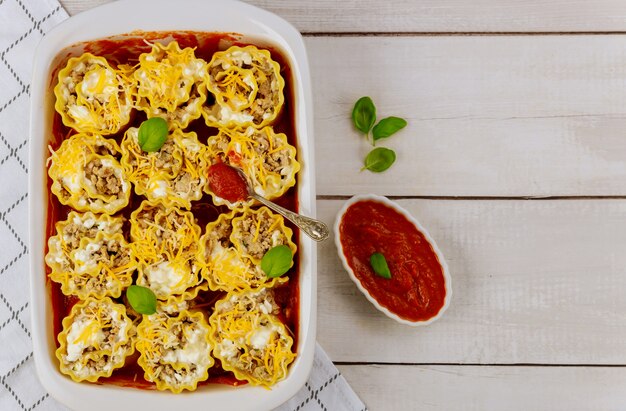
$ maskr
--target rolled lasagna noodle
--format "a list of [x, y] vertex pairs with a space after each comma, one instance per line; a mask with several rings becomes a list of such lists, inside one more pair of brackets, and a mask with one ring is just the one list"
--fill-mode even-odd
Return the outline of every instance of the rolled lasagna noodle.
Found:
[[127, 316], [123, 305], [115, 303], [109, 297], [99, 300], [90, 298], [75, 305], [68, 316], [62, 320], [63, 330], [58, 336], [59, 346], [55, 353], [60, 362], [60, 370], [77, 382], [85, 380], [93, 382], [102, 377], [109, 377], [114, 370], [123, 366], [126, 358], [134, 352], [133, 340], [135, 332], [132, 322]]
[[[282, 133], [276, 134], [271, 126], [259, 130], [252, 127], [232, 129], [221, 129], [217, 135], [210, 137], [207, 143], [209, 163], [223, 162], [238, 168], [242, 170], [254, 188], [255, 192], [270, 200], [284, 195], [288, 189], [296, 184], [295, 176], [300, 169], [300, 165], [296, 159], [296, 148], [288, 143], [286, 135]], [[204, 188], [213, 198], [215, 204], [225, 204], [230, 207], [235, 206], [211, 192], [208, 183]]]
[[138, 66], [133, 75], [137, 85], [136, 92], [136, 102], [137, 108], [147, 113], [149, 117], [161, 117], [167, 120], [171, 129], [175, 126], [182, 129], [186, 128], [191, 121], [201, 116], [202, 106], [206, 100], [206, 91], [205, 80], [207, 67], [204, 60], [196, 58], [192, 48], [181, 49], [176, 41], [172, 41], [166, 46], [159, 43], [154, 43], [151, 52], [140, 55]]
[[231, 239], [232, 231], [232, 222], [235, 212], [228, 214], [221, 214], [217, 220], [207, 225], [205, 233], [200, 240], [198, 260], [202, 262], [201, 276], [207, 280], [211, 290], [239, 291], [264, 285], [271, 286], [288, 281], [288, 277], [269, 278], [262, 270], [259, 265], [255, 264], [251, 259], [242, 255], [235, 247]]
[[245, 380], [255, 385], [271, 386], [286, 377], [288, 370], [288, 365], [294, 360], [295, 355], [291, 350], [293, 340], [284, 324], [282, 324], [276, 315], [278, 308], [270, 291], [266, 287], [241, 293], [228, 294], [224, 299], [217, 302], [214, 311], [209, 320], [211, 331], [210, 339], [213, 345], [213, 355], [220, 360], [223, 368], [233, 372], [238, 379]]
[[285, 226], [284, 220], [282, 216], [275, 214], [266, 207], [262, 207], [255, 210], [249, 208], [244, 210], [242, 214], [232, 219], [232, 224], [233, 228], [230, 238], [234, 246], [241, 255], [249, 258], [256, 264], [260, 264], [262, 257], [272, 248], [281, 245], [287, 245], [291, 250], [294, 255], [298, 249], [292, 240], [292, 230]]
[[206, 146], [199, 142], [195, 132], [185, 133], [178, 129], [173, 130], [159, 151], [153, 152], [146, 152], [142, 150], [138, 142], [138, 128], [128, 128], [121, 145], [122, 158], [121, 163], [130, 182], [134, 184], [135, 192], [139, 195], [144, 195], [150, 200], [160, 199], [163, 203], [181, 206], [187, 209], [191, 208], [191, 201], [199, 200], [202, 196], [207, 180]]
[[203, 112], [205, 120], [209, 126], [231, 127], [236, 126], [248, 126], [261, 127], [271, 124], [277, 117], [284, 103], [284, 80], [281, 75], [279, 64], [272, 59], [269, 51], [259, 49], [253, 46], [240, 47], [232, 46], [228, 50], [215, 53], [209, 64], [206, 84], [209, 90], [215, 97], [215, 104]]
[[61, 284], [61, 290], [66, 295], [75, 295], [84, 300], [91, 296], [98, 298], [109, 296], [116, 298], [120, 296], [123, 290], [132, 283], [132, 275], [137, 265], [135, 257], [122, 234], [123, 218], [104, 215], [95, 215], [89, 212], [83, 214], [71, 211], [66, 220], [56, 223], [56, 235], [49, 238], [48, 243], [49, 250], [45, 258], [47, 265], [51, 268], [50, 279]]
[[99, 135], [87, 134], [75, 134], [64, 141], [57, 150], [51, 152], [48, 174], [53, 182], [51, 190], [59, 199], [62, 204], [68, 205], [79, 211], [90, 211], [96, 213], [113, 214], [125, 207], [129, 202], [131, 187], [124, 174], [124, 170], [117, 159], [120, 149], [114, 140], [104, 138]]
[[179, 393], [184, 390], [195, 390], [198, 382], [206, 380], [208, 376], [208, 369], [213, 365], [214, 361], [210, 354], [211, 350], [211, 345], [209, 341], [209, 327], [201, 312], [191, 313], [186, 310], [175, 316], [171, 316], [163, 312], [144, 317], [137, 330], [137, 350], [141, 353], [137, 363], [143, 368], [146, 380], [156, 383], [157, 389], [162, 390], [170, 390], [175, 393]]
[[87, 132], [105, 135], [117, 133], [121, 128], [129, 122], [132, 108], [131, 83], [123, 72], [112, 68], [104, 57], [99, 57], [86, 53], [79, 57], [70, 58], [66, 66], [58, 73], [58, 83], [54, 89], [54, 93], [56, 98], [55, 109], [61, 116], [64, 124], [80, 132]]
[[165, 300], [174, 295], [182, 296], [187, 290], [199, 284], [199, 273], [200, 267], [196, 259], [201, 229], [196, 223], [192, 213], [172, 206], [166, 206], [159, 202], [144, 201], [131, 215], [131, 246], [138, 260], [138, 273], [137, 284], [151, 289], [160, 300]]

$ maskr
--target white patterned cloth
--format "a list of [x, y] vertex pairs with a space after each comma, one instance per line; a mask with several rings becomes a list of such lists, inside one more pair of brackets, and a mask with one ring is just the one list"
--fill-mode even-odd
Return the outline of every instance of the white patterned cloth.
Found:
[[[28, 225], [27, 186], [28, 164], [28, 119], [31, 69], [35, 48], [44, 34], [68, 16], [56, 0], [0, 0], [0, 345], [0, 411], [59, 410], [68, 409], [54, 400], [42, 387], [37, 379], [33, 359], [30, 326], [27, 231]], [[366, 408], [318, 344], [316, 350], [313, 371], [305, 387], [294, 397], [276, 410], [281, 411], [308, 411], [317, 410], [340, 411], [360, 411]]]

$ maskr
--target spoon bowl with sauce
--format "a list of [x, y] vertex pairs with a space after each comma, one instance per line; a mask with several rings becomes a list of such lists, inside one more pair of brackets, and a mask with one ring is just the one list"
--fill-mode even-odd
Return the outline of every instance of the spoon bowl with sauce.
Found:
[[241, 201], [245, 201], [251, 198], [268, 207], [293, 223], [312, 239], [319, 242], [327, 239], [329, 235], [330, 231], [327, 225], [321, 221], [296, 213], [278, 205], [260, 195], [255, 192], [246, 175], [239, 169], [231, 166], [225, 163], [220, 162], [210, 166], [208, 173], [209, 187], [214, 194], [232, 203]]

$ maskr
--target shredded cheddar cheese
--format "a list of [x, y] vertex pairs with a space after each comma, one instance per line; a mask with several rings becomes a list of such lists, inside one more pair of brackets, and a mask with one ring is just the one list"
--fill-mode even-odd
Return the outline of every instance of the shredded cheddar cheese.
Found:
[[274, 213], [266, 207], [260, 207], [259, 209], [255, 209], [246, 208], [243, 213], [232, 220], [232, 232], [230, 236], [230, 240], [239, 254], [249, 259], [255, 264], [259, 264], [264, 254], [270, 249], [279, 245], [287, 245], [291, 250], [294, 255], [298, 249], [292, 239], [292, 230], [285, 226], [283, 217]]
[[195, 258], [200, 238], [200, 228], [196, 223], [192, 213], [158, 202], [144, 201], [131, 215], [131, 247], [138, 259], [138, 273], [137, 284], [150, 288], [156, 295], [158, 299], [164, 300], [173, 295], [181, 295], [188, 289], [198, 284], [200, 267]]
[[285, 84], [280, 72], [280, 66], [271, 57], [269, 51], [250, 46], [242, 47], [234, 46], [225, 51], [215, 53], [208, 65], [206, 87], [215, 97], [216, 101], [214, 105], [204, 110], [203, 115], [208, 126], [223, 127], [252, 126], [260, 128], [266, 125], [272, 124], [279, 114], [284, 102], [283, 88]]
[[98, 135], [88, 134], [75, 134], [64, 141], [56, 151], [51, 151], [50, 162], [48, 173], [53, 182], [51, 190], [59, 199], [62, 204], [69, 205], [78, 211], [90, 211], [97, 213], [113, 214], [123, 208], [128, 204], [130, 196], [130, 185], [125, 176], [122, 168], [117, 159], [120, 148], [114, 140], [106, 139]]
[[58, 73], [58, 83], [53, 90], [56, 98], [55, 108], [62, 118], [64, 124], [80, 132], [97, 133], [103, 135], [114, 134], [129, 122], [132, 108], [131, 85], [119, 71], [112, 68], [104, 57], [98, 57], [89, 53], [85, 53], [79, 57], [70, 58], [65, 67]]
[[201, 264], [201, 276], [207, 280], [209, 287], [213, 290], [240, 291], [261, 286], [273, 286], [288, 281], [288, 277], [268, 278], [258, 265], [238, 251], [231, 240], [232, 222], [236, 214], [234, 211], [228, 214], [223, 214], [214, 222], [208, 224], [204, 234], [201, 238], [197, 257]]
[[145, 378], [149, 381], [155, 382], [158, 390], [169, 390], [176, 393], [186, 390], [195, 390], [198, 382], [206, 380], [208, 376], [208, 369], [213, 365], [214, 361], [210, 354], [212, 348], [208, 337], [210, 329], [201, 313], [192, 313], [185, 310], [177, 315], [170, 315], [162, 311], [149, 316], [145, 316], [138, 327], [137, 348], [140, 354], [138, 362], [144, 371]]
[[136, 106], [147, 113], [149, 117], [162, 117], [166, 119], [172, 128], [177, 127], [182, 129], [186, 128], [191, 121], [201, 116], [201, 107], [207, 99], [205, 81], [207, 65], [204, 60], [196, 58], [192, 48], [181, 49], [176, 41], [172, 41], [166, 46], [159, 43], [153, 43], [151, 53], [140, 54], [139, 63], [133, 75], [137, 85], [135, 93]]
[[106, 296], [119, 297], [124, 289], [132, 283], [132, 275], [136, 268], [137, 263], [133, 253], [121, 232], [123, 217], [111, 217], [107, 215], [95, 215], [90, 212], [83, 214], [71, 211], [66, 220], [56, 223], [56, 235], [49, 238], [48, 243], [49, 250], [45, 258], [46, 264], [51, 268], [50, 279], [61, 284], [61, 291], [67, 295], [75, 295], [82, 299], [92, 296], [98, 298]]
[[192, 201], [199, 200], [202, 196], [203, 190], [207, 182], [206, 146], [198, 141], [196, 133], [192, 132], [186, 133], [177, 128], [172, 131], [164, 145], [156, 152], [144, 152], [138, 144], [138, 128], [131, 127], [127, 131], [121, 144], [122, 157], [121, 162], [129, 181], [134, 184], [135, 192], [139, 195], [144, 195], [150, 200], [159, 200], [166, 204], [176, 205], [189, 209]]
[[266, 288], [262, 288], [238, 293], [229, 294], [223, 299], [217, 302], [214, 313], [210, 317], [209, 322], [211, 329], [210, 339], [214, 346], [213, 352], [216, 358], [220, 359], [223, 368], [233, 372], [237, 378], [246, 380], [252, 384], [268, 387], [285, 378], [288, 370], [288, 365], [294, 360], [295, 354], [290, 350], [293, 342], [285, 325], [280, 322], [276, 316], [277, 308], [270, 291]]
[[[207, 143], [208, 164], [223, 162], [240, 168], [248, 178], [257, 193], [269, 199], [277, 198], [286, 193], [289, 188], [295, 185], [297, 173], [300, 169], [300, 165], [296, 159], [296, 148], [288, 143], [286, 135], [282, 133], [276, 134], [271, 126], [259, 130], [252, 127], [230, 129], [222, 128], [216, 136], [210, 137]], [[238, 204], [232, 204], [212, 193], [207, 182], [204, 190], [211, 195], [216, 204], [225, 204], [231, 208]]]
[[96, 299], [89, 297], [84, 301], [80, 302], [73, 307], [69, 315], [62, 320], [63, 330], [58, 336], [59, 346], [55, 353], [60, 363], [60, 370], [77, 382], [85, 380], [93, 382], [102, 377], [109, 377], [114, 370], [123, 366], [126, 358], [134, 352], [134, 341], [135, 329], [130, 319], [126, 314], [124, 306], [113, 302], [110, 298]]

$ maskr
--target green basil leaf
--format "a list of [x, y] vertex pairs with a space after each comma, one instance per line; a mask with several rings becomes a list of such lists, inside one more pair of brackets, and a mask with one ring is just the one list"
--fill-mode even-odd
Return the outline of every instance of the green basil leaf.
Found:
[[387, 279], [391, 279], [391, 273], [385, 258], [383, 254], [376, 252], [371, 255], [370, 259], [370, 263], [375, 273], [379, 276]]
[[133, 309], [139, 313], [148, 315], [156, 313], [156, 306], [157, 300], [155, 295], [151, 289], [142, 286], [130, 285], [126, 291], [126, 295], [129, 302]]
[[261, 267], [262, 269], [268, 277], [273, 278], [278, 277], [286, 273], [292, 267], [293, 255], [291, 249], [285, 245], [279, 245], [268, 250], [263, 257], [261, 261]]
[[397, 117], [392, 116], [383, 119], [377, 124], [374, 127], [372, 131], [374, 141], [391, 136], [392, 135], [403, 128], [406, 127], [407, 123], [404, 119]]
[[353, 123], [357, 129], [366, 134], [370, 131], [376, 119], [376, 109], [373, 102], [371, 98], [366, 96], [359, 99], [355, 104], [352, 114]]
[[396, 159], [396, 155], [394, 151], [383, 147], [379, 147], [374, 149], [369, 153], [365, 159], [365, 164], [362, 170], [365, 169], [369, 170], [373, 172], [382, 172], [386, 170], [394, 163]]
[[148, 152], [154, 152], [159, 151], [168, 138], [168, 126], [166, 120], [159, 117], [155, 117], [144, 121], [139, 127], [138, 136], [138, 142], [142, 150]]

